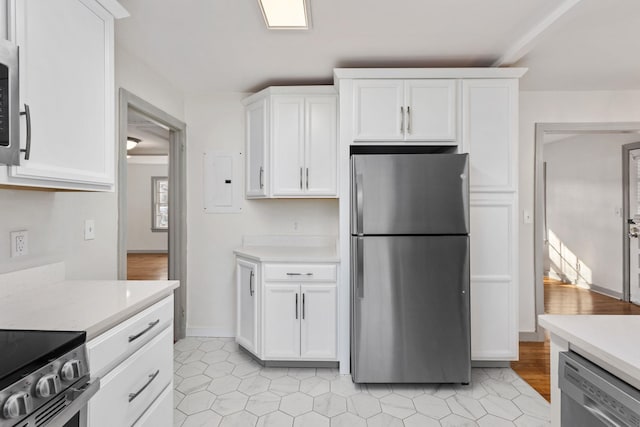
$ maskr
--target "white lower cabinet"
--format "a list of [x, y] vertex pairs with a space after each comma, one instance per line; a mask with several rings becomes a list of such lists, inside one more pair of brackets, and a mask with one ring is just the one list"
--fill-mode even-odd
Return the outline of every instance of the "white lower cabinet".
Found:
[[[337, 361], [337, 301], [336, 264], [257, 263], [255, 277], [261, 277], [256, 283], [256, 292], [259, 314], [256, 329], [258, 336], [258, 351], [253, 353], [262, 360], [274, 360]], [[246, 349], [253, 352], [246, 345], [246, 340], [242, 335], [243, 327], [240, 323], [248, 316], [243, 311], [254, 311], [249, 304], [239, 303], [238, 330], [235, 340]], [[239, 257], [237, 261], [238, 279], [238, 296], [247, 285], [243, 280], [243, 271], [250, 262]]]
[[[129, 319], [87, 343], [89, 358], [89, 365], [93, 375], [97, 374], [93, 367], [101, 360], [98, 356], [106, 353], [114, 356], [112, 363], [102, 364], [107, 367], [100, 374], [100, 389], [87, 404], [88, 427], [139, 426], [169, 427], [172, 423], [173, 399], [173, 325], [172, 320], [156, 330], [156, 320], [146, 321], [150, 316], [163, 315], [168, 305], [173, 306], [173, 297], [170, 296], [139, 314]], [[129, 342], [147, 342], [143, 345], [120, 351], [119, 343], [122, 339]], [[144, 319], [144, 325], [139, 325], [140, 319]]]
[[299, 286], [287, 284], [281, 285], [265, 285], [264, 312], [264, 357], [270, 359], [288, 359], [300, 357], [300, 353]]
[[336, 357], [336, 319], [337, 315], [336, 306], [336, 285], [326, 285], [314, 284], [312, 285], [301, 285], [300, 292], [302, 295], [302, 301], [300, 357], [304, 359], [332, 359]]
[[170, 383], [151, 406], [145, 413], [136, 423], [133, 427], [171, 427], [173, 424], [173, 385]]
[[257, 353], [258, 347], [258, 330], [257, 326], [258, 316], [258, 267], [255, 263], [244, 260], [238, 260], [237, 265], [237, 299], [238, 303], [237, 312], [237, 328], [236, 339], [239, 344], [252, 353]]

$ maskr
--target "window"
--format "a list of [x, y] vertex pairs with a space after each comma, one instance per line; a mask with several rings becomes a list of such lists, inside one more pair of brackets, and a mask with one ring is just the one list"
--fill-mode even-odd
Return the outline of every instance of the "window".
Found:
[[152, 232], [159, 232], [168, 231], [168, 220], [169, 216], [168, 207], [168, 199], [169, 195], [168, 186], [168, 177], [152, 177], [152, 197], [151, 206], [152, 228]]

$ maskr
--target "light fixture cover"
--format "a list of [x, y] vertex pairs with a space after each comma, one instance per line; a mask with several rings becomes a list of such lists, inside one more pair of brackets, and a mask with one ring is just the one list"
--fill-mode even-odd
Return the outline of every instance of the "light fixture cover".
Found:
[[309, 0], [258, 0], [266, 23], [267, 27], [271, 29], [306, 29], [310, 28]]
[[136, 147], [139, 142], [141, 142], [141, 139], [133, 137], [128, 137], [127, 140], [127, 147], [126, 145], [127, 151], [128, 151]]

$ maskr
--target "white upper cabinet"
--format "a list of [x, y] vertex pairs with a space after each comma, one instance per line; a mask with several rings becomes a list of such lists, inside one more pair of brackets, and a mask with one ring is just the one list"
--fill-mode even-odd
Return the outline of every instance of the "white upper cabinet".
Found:
[[517, 141], [518, 107], [517, 103], [518, 89], [518, 79], [501, 79], [485, 80], [476, 79], [463, 81], [463, 131], [464, 151], [469, 152], [470, 162], [470, 191], [495, 192], [516, 192]]
[[[8, 175], [2, 178], [3, 184], [108, 191], [113, 189], [115, 168], [114, 83], [114, 17], [103, 7], [94, 0], [12, 0], [9, 9], [9, 37], [20, 48], [20, 97], [21, 109], [26, 103], [30, 108], [31, 138], [30, 160], [25, 160], [22, 154], [20, 166], [9, 168]], [[27, 131], [25, 118], [21, 117], [21, 146], [25, 149]]]
[[274, 96], [272, 100], [272, 111], [273, 123], [272, 134], [273, 138], [272, 147], [272, 164], [273, 196], [295, 196], [304, 194], [304, 108], [305, 102], [303, 96]]
[[355, 113], [354, 118], [354, 140], [359, 141], [402, 141], [404, 137], [404, 82], [400, 80], [358, 80], [354, 82]]
[[257, 198], [266, 197], [267, 193], [267, 177], [265, 168], [267, 155], [267, 140], [269, 131], [267, 118], [268, 110], [267, 99], [261, 99], [246, 106], [246, 130], [245, 128], [247, 146], [246, 149], [246, 196], [249, 198]]
[[385, 79], [365, 79], [354, 81], [354, 142], [436, 142], [440, 145], [455, 143], [457, 123], [456, 79], [423, 79], [407, 80]]
[[306, 96], [305, 101], [305, 137], [304, 142], [305, 192], [308, 196], [320, 196], [335, 197], [337, 192], [337, 96]]
[[314, 87], [276, 87], [268, 88], [246, 99], [247, 177], [247, 198], [260, 198], [337, 197], [337, 99], [333, 87], [325, 86]]

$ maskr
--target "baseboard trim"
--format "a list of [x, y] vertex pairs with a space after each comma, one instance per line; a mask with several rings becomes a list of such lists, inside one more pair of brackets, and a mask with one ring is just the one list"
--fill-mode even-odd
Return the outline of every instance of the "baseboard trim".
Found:
[[235, 332], [224, 328], [215, 328], [193, 327], [186, 327], [186, 336], [193, 337], [231, 338], [235, 337]]
[[597, 285], [592, 284], [588, 286], [590, 286], [590, 290], [607, 296], [622, 300], [622, 293], [605, 288]]
[[519, 332], [519, 341], [524, 342], [541, 342], [545, 340], [545, 338], [544, 331], [540, 327], [538, 331], [528, 332]]
[[509, 368], [510, 366], [510, 362], [508, 361], [475, 361], [471, 360], [471, 366], [474, 368]]
[[168, 254], [168, 250], [127, 250], [127, 254]]

